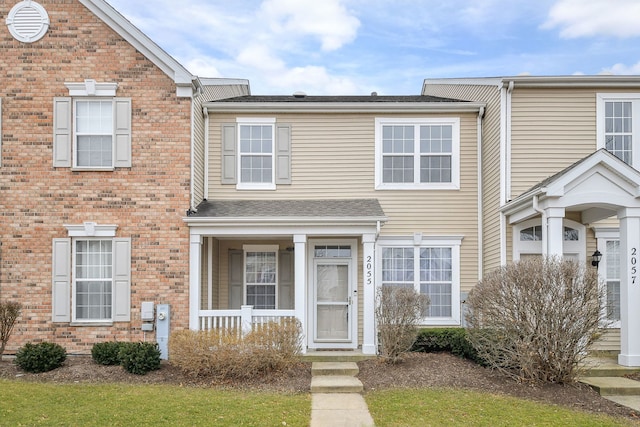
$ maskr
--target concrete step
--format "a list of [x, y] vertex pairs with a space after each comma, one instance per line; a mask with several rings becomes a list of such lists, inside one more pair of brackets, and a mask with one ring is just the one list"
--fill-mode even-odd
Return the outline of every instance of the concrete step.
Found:
[[324, 351], [310, 350], [305, 354], [300, 356], [301, 360], [305, 362], [356, 362], [371, 359], [377, 357], [374, 355], [366, 355], [359, 351]]
[[640, 367], [628, 367], [617, 364], [617, 359], [613, 358], [603, 358], [591, 359], [587, 358], [581, 367], [583, 371], [580, 376], [587, 377], [621, 377], [626, 375], [640, 372]]
[[312, 376], [323, 376], [332, 375], [347, 376], [351, 376], [355, 377], [359, 372], [359, 368], [355, 362], [312, 362]]
[[336, 375], [330, 375], [328, 376], [316, 376], [312, 377], [311, 386], [311, 393], [361, 393], [363, 390], [363, 385], [360, 380], [352, 376]]
[[581, 377], [579, 381], [590, 386], [595, 390], [598, 391], [600, 395], [604, 397], [611, 396], [640, 396], [640, 382], [621, 377]]

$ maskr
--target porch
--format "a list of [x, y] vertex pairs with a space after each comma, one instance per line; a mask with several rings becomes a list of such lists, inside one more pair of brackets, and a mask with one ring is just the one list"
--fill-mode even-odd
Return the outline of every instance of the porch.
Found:
[[374, 310], [375, 303], [374, 266], [374, 246], [379, 228], [385, 219], [377, 200], [363, 200], [281, 201], [206, 201], [199, 205], [196, 213], [184, 219], [190, 227], [190, 327], [193, 331], [220, 328], [233, 329], [245, 333], [273, 321], [296, 318], [301, 324], [303, 336], [303, 351], [318, 349], [360, 350], [367, 354], [376, 354]]

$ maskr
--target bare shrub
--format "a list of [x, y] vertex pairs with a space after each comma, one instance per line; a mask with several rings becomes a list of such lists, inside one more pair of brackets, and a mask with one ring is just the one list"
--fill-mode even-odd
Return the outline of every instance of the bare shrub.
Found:
[[403, 354], [410, 350], [417, 337], [417, 327], [428, 307], [429, 302], [428, 297], [415, 291], [413, 288], [382, 286], [377, 293], [377, 301], [375, 313], [377, 322], [381, 356], [391, 363], [396, 363], [401, 360]]
[[575, 380], [578, 365], [585, 358], [587, 349], [597, 337], [605, 299], [598, 281], [597, 270], [576, 262], [554, 258], [531, 258], [508, 265], [487, 275], [470, 294], [468, 300], [468, 338], [482, 359], [490, 366], [518, 380], [537, 382], [568, 383]]
[[301, 351], [302, 342], [301, 325], [297, 319], [284, 319], [279, 322], [271, 322], [258, 326], [245, 337], [236, 329], [223, 329], [207, 331], [195, 331], [185, 330], [174, 332], [169, 339], [170, 362], [190, 376], [212, 376], [227, 379], [240, 379], [258, 376], [271, 372], [284, 369], [291, 363], [295, 363]]
[[11, 335], [17, 319], [20, 315], [22, 307], [20, 303], [11, 301], [0, 301], [0, 357], [3, 354], [7, 343]]

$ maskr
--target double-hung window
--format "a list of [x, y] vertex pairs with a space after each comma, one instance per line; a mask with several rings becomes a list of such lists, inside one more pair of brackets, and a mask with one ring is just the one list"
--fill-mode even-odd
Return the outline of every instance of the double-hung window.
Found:
[[238, 126], [239, 132], [239, 186], [252, 187], [256, 188], [265, 187], [274, 187], [274, 121], [263, 123], [256, 121], [252, 123], [246, 123], [240, 122]]
[[460, 127], [458, 118], [431, 119], [396, 119], [376, 118], [376, 189], [458, 189], [460, 180], [459, 175], [459, 151]]
[[115, 237], [116, 225], [102, 225], [91, 222], [66, 226], [69, 237], [53, 239], [52, 296], [53, 322], [75, 322], [79, 324], [92, 324], [130, 321], [131, 243], [131, 239]]
[[66, 97], [54, 98], [53, 167], [69, 167], [79, 170], [112, 170], [118, 167], [131, 167], [131, 98], [115, 98], [117, 83], [97, 83], [92, 80], [87, 80], [83, 83], [66, 83], [70, 96]]
[[79, 321], [112, 320], [113, 292], [113, 252], [111, 240], [89, 240], [79, 239], [74, 241], [74, 253], [73, 260], [75, 264], [73, 285], [75, 302], [75, 319]]
[[244, 266], [245, 264], [244, 279], [245, 285], [246, 305], [252, 306], [256, 309], [276, 309], [277, 293], [278, 273], [277, 269], [278, 263], [278, 247], [267, 245], [245, 245], [244, 249], [245, 259]]
[[221, 184], [235, 184], [238, 190], [275, 190], [277, 185], [292, 184], [291, 167], [291, 125], [276, 122], [275, 118], [256, 117], [258, 118], [238, 117], [235, 123], [223, 123], [221, 129]]
[[417, 245], [407, 245], [400, 241], [389, 241], [381, 243], [380, 254], [381, 259], [380, 266], [381, 286], [412, 288], [429, 298], [429, 305], [427, 310], [424, 314], [423, 324], [444, 325], [459, 324], [460, 320], [459, 256], [460, 238], [440, 241], [424, 241]]
[[640, 141], [640, 94], [612, 93], [608, 94], [600, 93], [597, 97], [597, 126], [598, 148], [604, 148], [626, 163], [637, 169], [640, 169], [640, 147], [637, 146]]

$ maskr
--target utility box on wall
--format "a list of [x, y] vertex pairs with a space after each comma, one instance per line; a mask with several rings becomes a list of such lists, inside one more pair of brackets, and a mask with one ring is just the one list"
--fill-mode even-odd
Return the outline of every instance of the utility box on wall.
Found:
[[168, 360], [168, 344], [170, 329], [170, 304], [158, 304], [156, 308], [157, 313], [156, 326], [156, 338], [161, 354], [161, 359]]

